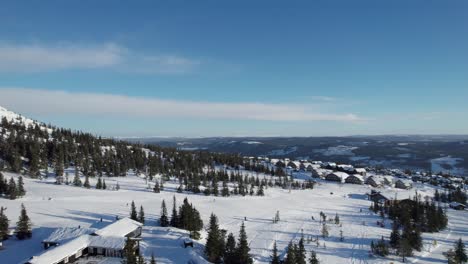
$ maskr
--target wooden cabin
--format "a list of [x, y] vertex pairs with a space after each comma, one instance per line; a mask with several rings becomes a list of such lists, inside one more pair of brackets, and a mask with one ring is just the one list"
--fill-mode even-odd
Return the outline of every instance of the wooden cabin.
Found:
[[356, 174], [352, 175], [350, 175], [345, 179], [345, 183], [356, 184], [363, 184], [364, 182], [363, 176]]
[[349, 175], [347, 173], [343, 172], [336, 171], [336, 172], [331, 173], [326, 176], [325, 179], [325, 180], [330, 181], [332, 181], [344, 183], [347, 177], [349, 177]]

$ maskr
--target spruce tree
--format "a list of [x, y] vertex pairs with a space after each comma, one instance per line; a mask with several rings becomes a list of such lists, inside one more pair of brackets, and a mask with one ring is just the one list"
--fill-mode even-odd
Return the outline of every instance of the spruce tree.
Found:
[[125, 264], [137, 264], [137, 256], [135, 250], [135, 241], [129, 238], [127, 238], [124, 249], [123, 250], [123, 258], [122, 263]]
[[287, 255], [284, 261], [284, 264], [296, 264], [297, 262], [296, 255], [296, 251], [294, 247], [295, 245], [290, 241], [287, 248]]
[[0, 196], [4, 195], [3, 194], [7, 193], [8, 189], [8, 185], [5, 178], [4, 179], [4, 175], [0, 172]]
[[334, 223], [338, 225], [340, 223], [340, 219], [337, 213], [336, 213], [334, 221], [336, 222]]
[[132, 201], [131, 206], [130, 218], [133, 220], [138, 221], [138, 217], [135, 204], [134, 201]]
[[82, 183], [79, 175], [79, 171], [77, 167], [75, 167], [75, 175], [73, 181], [73, 185], [79, 187], [83, 186], [82, 185]]
[[160, 186], [158, 181], [157, 180], [153, 189], [153, 192], [158, 193], [160, 193]]
[[16, 231], [16, 235], [19, 240], [22, 240], [27, 238], [31, 238], [32, 235], [31, 222], [24, 206], [24, 204], [21, 204], [21, 210], [18, 222], [17, 221]]
[[98, 189], [102, 189], [102, 182], [101, 177], [99, 177], [95, 188]]
[[145, 223], [145, 216], [143, 206], [140, 206], [140, 209], [138, 213], [138, 221], [143, 224]]
[[454, 258], [453, 256], [454, 263], [459, 264], [466, 263], [468, 260], [468, 258], [465, 250], [465, 246], [461, 238], [456, 242], [454, 252]]
[[296, 256], [296, 260], [297, 264], [306, 264], [306, 252], [304, 242], [304, 238], [302, 234], [300, 241], [299, 239], [298, 248], [298, 250]]
[[262, 183], [258, 188], [257, 192], [257, 196], [264, 196], [264, 188]]
[[87, 174], [85, 177], [85, 181], [83, 185], [84, 187], [89, 189], [91, 186], [90, 187], [89, 177]]
[[400, 235], [399, 226], [397, 222], [398, 221], [394, 221], [392, 225], [392, 231], [390, 235], [390, 242], [389, 242], [391, 247], [393, 248], [397, 248], [399, 246], [400, 240]]
[[8, 219], [4, 212], [4, 210], [7, 210], [3, 207], [0, 207], [0, 241], [7, 239], [8, 237], [9, 220]]
[[21, 176], [19, 176], [18, 180], [17, 191], [17, 195], [20, 197], [24, 196], [26, 193], [24, 186], [23, 177]]
[[281, 263], [280, 259], [278, 255], [278, 253], [276, 241], [275, 241], [273, 246], [273, 250], [272, 252], [270, 264], [279, 264]]
[[173, 227], [180, 227], [179, 224], [179, 217], [177, 212], [176, 203], [176, 199], [174, 195], [173, 197], [173, 207], [171, 216], [170, 225]]
[[224, 263], [225, 264], [235, 264], [237, 263], [236, 254], [236, 241], [234, 235], [231, 233], [230, 233], [227, 238], [224, 255], [223, 259]]
[[311, 257], [309, 259], [309, 264], [318, 264], [320, 263], [317, 257], [317, 255], [315, 251], [311, 251]]
[[229, 189], [227, 185], [227, 182], [225, 181], [223, 181], [222, 196], [226, 197], [230, 195]]
[[161, 211], [160, 224], [162, 227], [166, 227], [169, 226], [169, 222], [167, 210], [165, 200], [163, 199], [161, 206]]
[[106, 183], [104, 178], [102, 184], [102, 189], [105, 189], [103, 190], [107, 189]]
[[325, 238], [329, 236], [329, 233], [328, 228], [325, 222], [324, 222], [322, 226], [321, 233], [323, 238]]
[[238, 245], [238, 246], [236, 250], [236, 257], [239, 262], [239, 263], [248, 264], [252, 264], [253, 260], [250, 255], [250, 250], [247, 239], [247, 235], [245, 231], [245, 226], [243, 222], [242, 224], [239, 232]]
[[205, 247], [205, 254], [209, 262], [216, 263], [221, 263], [223, 254], [224, 248], [222, 248], [223, 244], [223, 238], [221, 232], [219, 228], [218, 221], [217, 217], [213, 214], [211, 214], [209, 223], [207, 239]]
[[13, 200], [16, 199], [18, 194], [15, 180], [11, 177], [9, 182], [8, 185], [8, 192], [7, 192], [9, 199]]
[[413, 252], [413, 249], [411, 245], [409, 240], [406, 238], [404, 237], [400, 239], [400, 243], [398, 249], [398, 254], [402, 257], [402, 261], [405, 262], [407, 257], [408, 257], [412, 256]]

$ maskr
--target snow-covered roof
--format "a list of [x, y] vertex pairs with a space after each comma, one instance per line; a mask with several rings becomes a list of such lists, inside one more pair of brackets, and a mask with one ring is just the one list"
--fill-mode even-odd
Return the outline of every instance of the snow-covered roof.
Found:
[[96, 231], [96, 229], [92, 228], [87, 228], [69, 227], [66, 227], [62, 228], [58, 228], [53, 232], [46, 238], [42, 241], [45, 242], [64, 243], [85, 234], [90, 234]]
[[348, 177], [349, 177], [349, 174], [348, 174], [344, 172], [336, 171], [332, 173], [334, 175], [338, 177], [343, 181]]
[[46, 251], [42, 254], [38, 256], [35, 256], [27, 262], [33, 264], [55, 264], [61, 262], [65, 258], [71, 256], [69, 255], [75, 254], [79, 251], [89, 246], [90, 235], [83, 235], [70, 241], [58, 247], [53, 248]]
[[336, 166], [339, 168], [341, 168], [345, 170], [354, 170], [354, 167], [351, 165], [345, 164], [341, 164]]
[[364, 179], [362, 175], [358, 174], [352, 174], [354, 175], [350, 175], [357, 178], [363, 182], [364, 182]]
[[106, 237], [86, 235], [82, 235], [74, 239], [57, 247], [52, 248], [46, 251], [42, 254], [38, 256], [35, 256], [27, 262], [34, 264], [55, 264], [60, 262], [64, 259], [71, 256], [88, 247], [93, 247], [111, 249], [121, 250], [125, 247], [126, 237], [116, 237], [110, 236]]
[[101, 248], [112, 249], [120, 250], [124, 248], [125, 246], [126, 238], [124, 237], [108, 237], [94, 236], [90, 236], [89, 238], [89, 242], [88, 246], [91, 247]]
[[378, 176], [374, 175], [367, 178], [367, 180], [368, 180], [372, 179], [375, 183], [379, 184], [383, 184], [384, 182], [384, 177], [382, 176]]
[[94, 234], [101, 236], [111, 236], [124, 237], [138, 228], [142, 226], [142, 224], [127, 217], [119, 220], [95, 232]]
[[400, 182], [405, 185], [407, 186], [411, 186], [412, 184], [412, 182], [408, 180], [402, 179], [397, 179], [395, 182], [395, 183]]

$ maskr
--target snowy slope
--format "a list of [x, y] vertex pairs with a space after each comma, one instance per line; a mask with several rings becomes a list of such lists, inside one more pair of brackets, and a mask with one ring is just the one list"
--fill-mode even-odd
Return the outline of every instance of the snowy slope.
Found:
[[[398, 258], [392, 259], [369, 258], [368, 254], [370, 241], [391, 234], [389, 224], [384, 228], [378, 227], [375, 222], [381, 218], [369, 212], [370, 202], [365, 199], [365, 193], [371, 190], [366, 186], [321, 182], [314, 190], [291, 191], [275, 188], [268, 188], [264, 197], [249, 196], [217, 197], [174, 192], [178, 185], [177, 181], [165, 183], [165, 190], [158, 194], [148, 191], [146, 180], [132, 175], [122, 178], [106, 178], [107, 185], [112, 186], [119, 182], [121, 190], [117, 191], [89, 189], [53, 184], [53, 179], [41, 180], [24, 179], [27, 192], [26, 197], [14, 201], [1, 199], [0, 204], [8, 208], [6, 212], [10, 220], [10, 224], [14, 225], [19, 214], [21, 202], [25, 204], [34, 225], [33, 239], [24, 241], [8, 240], [4, 244], [7, 249], [0, 251], [0, 262], [10, 264], [18, 263], [43, 251], [40, 241], [51, 234], [57, 227], [75, 227], [80, 225], [84, 228], [100, 228], [98, 219], [103, 218], [105, 223], [112, 221], [116, 216], [128, 216], [129, 206], [133, 199], [137, 206], [143, 205], [146, 213], [147, 223], [143, 231], [142, 252], [149, 258], [153, 252], [157, 257], [158, 263], [187, 263], [190, 259], [197, 263], [205, 263], [202, 257], [204, 238], [197, 243], [194, 249], [184, 249], [181, 244], [188, 236], [186, 232], [176, 229], [158, 227], [156, 221], [159, 217], [161, 200], [165, 199], [169, 209], [172, 207], [172, 196], [176, 196], [179, 205], [186, 196], [200, 212], [206, 225], [211, 212], [219, 217], [221, 227], [237, 235], [240, 226], [246, 216], [246, 229], [255, 263], [268, 263], [273, 243], [277, 241], [279, 250], [282, 255], [289, 241], [299, 239], [302, 232], [306, 238], [314, 238], [320, 235], [320, 226], [317, 220], [321, 211], [331, 217], [338, 213], [343, 227], [330, 223], [330, 237], [325, 239], [320, 238], [319, 246], [312, 242], [306, 244], [307, 251], [315, 250], [323, 263], [400, 263]], [[423, 234], [424, 250], [411, 259], [412, 262], [427, 263], [439, 263], [444, 262], [443, 252], [450, 248], [456, 239], [460, 237], [468, 241], [468, 223], [464, 220], [466, 212], [449, 210], [449, 229], [443, 232], [434, 234]], [[391, 188], [382, 190], [387, 197], [408, 198], [415, 190], [401, 190]], [[434, 188], [423, 185], [416, 185], [421, 196], [432, 195]], [[277, 224], [273, 224], [272, 219], [279, 209], [281, 221]], [[340, 229], [344, 232], [345, 242], [339, 242]], [[435, 238], [438, 242], [437, 247], [432, 246]], [[18, 175], [6, 173], [7, 177]], [[93, 178], [91, 185], [96, 184]], [[303, 178], [307, 175], [297, 175]]]
[[19, 124], [23, 124], [27, 127], [28, 126], [32, 126], [36, 125], [36, 124], [40, 126], [42, 130], [47, 130], [51, 134], [52, 130], [46, 127], [46, 125], [42, 123], [23, 116], [14, 112], [10, 111], [4, 107], [0, 106], [0, 119], [1, 121], [4, 117], [5, 118], [9, 121], [14, 121], [14, 122]]
[[1, 120], [4, 116], [8, 121], [15, 121], [18, 123], [22, 123], [26, 125], [27, 126], [36, 124], [37, 122], [31, 119], [27, 118], [23, 116], [8, 110], [5, 108], [0, 106], [0, 118]]

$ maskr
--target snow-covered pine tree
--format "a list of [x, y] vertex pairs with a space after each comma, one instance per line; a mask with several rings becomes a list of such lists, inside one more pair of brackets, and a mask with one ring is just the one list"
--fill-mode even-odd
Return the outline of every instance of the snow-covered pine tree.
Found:
[[[465, 246], [461, 238], [455, 243], [455, 245], [453, 259], [453, 263], [459, 264], [466, 263], [468, 260], [468, 258], [465, 250]], [[449, 262], [450, 264], [450, 261]]]
[[167, 209], [166, 204], [164, 198], [161, 205], [161, 211], [160, 224], [162, 227], [166, 227], [169, 226], [169, 222]]
[[17, 192], [17, 196], [20, 197], [24, 196], [26, 193], [26, 191], [24, 187], [23, 177], [20, 175], [18, 179]]
[[236, 257], [236, 241], [234, 235], [231, 233], [230, 233], [227, 238], [225, 248], [224, 256], [223, 258], [224, 264], [234, 264], [238, 263]]
[[306, 264], [306, 252], [304, 242], [304, 238], [302, 234], [300, 241], [299, 239], [298, 248], [296, 254], [296, 263], [299, 264]]
[[236, 257], [239, 262], [239, 263], [248, 264], [252, 264], [253, 260], [250, 255], [250, 248], [248, 244], [247, 236], [244, 223], [242, 223], [241, 227], [239, 232], [238, 245], [236, 249]]
[[257, 196], [264, 196], [264, 187], [262, 183], [258, 188], [257, 191]]
[[294, 248], [294, 244], [290, 241], [287, 248], [286, 253], [286, 258], [284, 260], [284, 264], [296, 264], [296, 252]]
[[145, 223], [145, 217], [144, 210], [143, 206], [140, 206], [140, 209], [138, 213], [138, 221], [143, 224]]
[[311, 257], [309, 259], [309, 264], [318, 264], [320, 263], [317, 257], [317, 256], [316, 252], [312, 250], [311, 253]]
[[31, 223], [29, 216], [27, 214], [24, 204], [21, 204], [21, 210], [18, 222], [17, 221], [16, 232], [16, 237], [20, 240], [26, 239], [27, 238], [31, 238], [32, 234]]
[[179, 217], [177, 211], [177, 209], [176, 198], [174, 194], [173, 199], [173, 205], [171, 217], [170, 224], [170, 226], [175, 227], [179, 227]]
[[223, 255], [224, 249], [224, 238], [221, 233], [216, 215], [211, 214], [208, 228], [208, 232], [207, 239], [205, 247], [205, 254], [209, 262], [216, 263], [221, 263]]
[[98, 189], [102, 189], [102, 181], [100, 176], [97, 181], [96, 186], [95, 188]]
[[9, 199], [13, 200], [16, 199], [18, 194], [15, 180], [11, 177], [9, 182], [8, 185], [8, 190], [7, 194], [9, 198]]
[[82, 185], [82, 183], [79, 175], [79, 171], [78, 167], [75, 167], [75, 173], [73, 181], [73, 185], [79, 187], [83, 186]]
[[133, 200], [131, 204], [130, 218], [133, 220], [138, 221], [138, 217], [135, 204]]
[[280, 264], [281, 262], [279, 257], [278, 254], [277, 246], [276, 241], [275, 241], [273, 245], [273, 248], [271, 258], [270, 264]]
[[135, 251], [135, 241], [129, 238], [127, 238], [124, 249], [123, 250], [123, 258], [122, 263], [125, 264], [137, 264], [137, 257], [138, 257]]
[[89, 189], [91, 186], [90, 187], [89, 177], [87, 174], [85, 177], [85, 181], [83, 185], [84, 187]]
[[325, 238], [329, 236], [329, 233], [328, 228], [325, 222], [324, 222], [322, 226], [321, 233], [323, 238]]
[[0, 241], [4, 240], [8, 238], [8, 233], [9, 221], [5, 213], [4, 214], [4, 210], [7, 210], [3, 207], [0, 207]]
[[336, 213], [334, 221], [336, 225], [337, 224], [338, 225], [340, 223], [340, 219], [337, 213]]
[[158, 193], [160, 193], [160, 186], [158, 181], [156, 179], [155, 187], [154, 185], [153, 192]]

